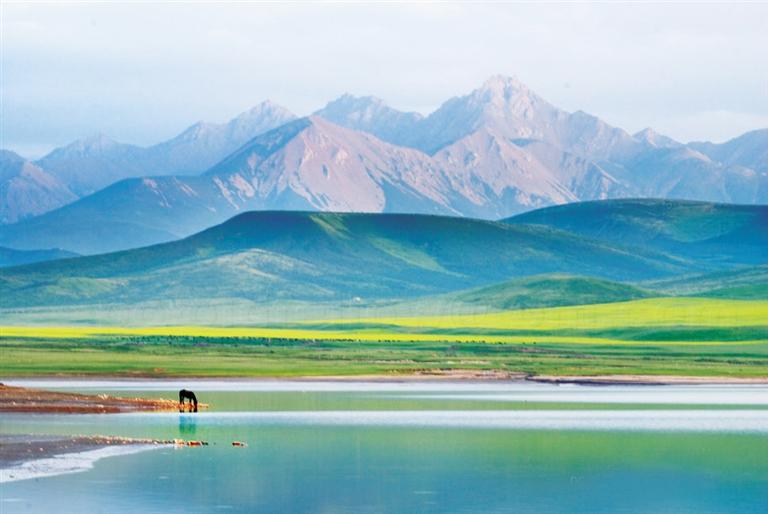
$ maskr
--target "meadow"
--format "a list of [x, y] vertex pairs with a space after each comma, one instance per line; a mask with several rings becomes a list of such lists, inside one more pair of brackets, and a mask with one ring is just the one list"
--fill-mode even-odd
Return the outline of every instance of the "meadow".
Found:
[[246, 326], [0, 326], [1, 372], [4, 376], [64, 374], [68, 375], [181, 376], [304, 376], [442, 374], [457, 370], [490, 371], [529, 375], [660, 375], [746, 377], [768, 377], [768, 301], [748, 301], [702, 298], [652, 298], [618, 303], [437, 316], [362, 317], [297, 321]]

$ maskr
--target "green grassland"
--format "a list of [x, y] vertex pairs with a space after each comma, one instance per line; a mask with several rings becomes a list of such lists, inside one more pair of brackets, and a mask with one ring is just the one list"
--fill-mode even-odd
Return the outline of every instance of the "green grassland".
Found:
[[388, 341], [375, 342], [284, 340], [253, 338], [241, 338], [234, 341], [208, 337], [128, 337], [106, 336], [97, 340], [52, 340], [3, 338], [0, 347], [4, 357], [0, 369], [3, 376], [75, 375], [96, 375], [150, 377], [186, 376], [230, 377], [276, 377], [373, 375], [396, 376], [417, 373], [433, 374], [449, 370], [491, 370], [532, 375], [590, 376], [599, 375], [635, 375], [723, 377], [768, 377], [768, 344], [717, 344], [698, 347], [670, 344], [607, 345], [538, 343], [467, 343]]
[[331, 319], [245, 326], [59, 327], [4, 326], [0, 328], [0, 373], [4, 376], [42, 375], [209, 376], [306, 376], [434, 374], [452, 370], [489, 370], [530, 375], [667, 375], [715, 377], [768, 377], [768, 301], [746, 301], [703, 298], [655, 298], [612, 303], [453, 315]]

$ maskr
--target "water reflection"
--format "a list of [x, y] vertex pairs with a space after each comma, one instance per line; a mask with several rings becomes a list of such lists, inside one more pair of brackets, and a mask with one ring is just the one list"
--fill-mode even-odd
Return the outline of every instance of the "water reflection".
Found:
[[192, 414], [179, 414], [179, 435], [183, 438], [187, 438], [196, 434], [197, 430], [197, 422], [196, 417]]

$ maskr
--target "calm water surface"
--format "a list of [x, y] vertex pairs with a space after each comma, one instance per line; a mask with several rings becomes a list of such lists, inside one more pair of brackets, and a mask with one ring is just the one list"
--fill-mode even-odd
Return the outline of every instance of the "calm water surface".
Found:
[[[0, 484], [1, 513], [181, 512], [348, 513], [768, 513], [768, 387], [590, 387], [513, 384], [422, 383], [416, 384], [263, 382], [39, 382], [33, 385], [89, 392], [172, 398], [182, 385], [193, 389], [212, 409], [194, 416], [168, 413], [68, 416], [4, 415], [0, 427], [3, 433], [101, 434], [143, 437], [201, 439], [210, 442], [208, 447], [157, 450], [103, 459], [86, 472]], [[232, 448], [233, 440], [247, 441], [248, 448]]]

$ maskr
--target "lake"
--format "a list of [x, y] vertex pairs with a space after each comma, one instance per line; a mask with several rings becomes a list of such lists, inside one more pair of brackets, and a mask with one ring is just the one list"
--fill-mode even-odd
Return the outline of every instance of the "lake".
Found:
[[[94, 434], [206, 440], [210, 446], [198, 448], [162, 448], [99, 459], [87, 471], [0, 484], [2, 514], [25, 513], [174, 512], [291, 513], [655, 513], [768, 513], [768, 386], [586, 386], [521, 383], [421, 382], [399, 383], [359, 382], [223, 381], [9, 381], [10, 384], [123, 395], [174, 398], [181, 387], [191, 388], [212, 408], [199, 414], [151, 413], [109, 415], [2, 415], [2, 433]], [[247, 441], [247, 448], [232, 447], [232, 441]]]

